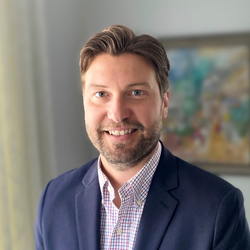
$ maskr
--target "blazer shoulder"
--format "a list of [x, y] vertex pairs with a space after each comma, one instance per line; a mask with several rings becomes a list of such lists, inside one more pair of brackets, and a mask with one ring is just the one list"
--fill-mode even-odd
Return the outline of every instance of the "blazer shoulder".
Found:
[[82, 190], [83, 186], [83, 180], [87, 178], [84, 177], [88, 176], [87, 180], [88, 179], [93, 179], [97, 178], [97, 158], [92, 160], [78, 168], [76, 168], [64, 173], [53, 179], [48, 183], [45, 189], [47, 191], [43, 194], [47, 197], [49, 196], [50, 198], [55, 197], [60, 197], [60, 194], [64, 195], [71, 193], [76, 193]]
[[189, 193], [189, 198], [192, 197], [198, 200], [202, 203], [206, 204], [208, 201], [215, 204], [219, 205], [224, 198], [230, 193], [234, 193], [236, 196], [241, 197], [241, 193], [238, 189], [228, 182], [220, 177], [186, 162], [176, 157], [176, 161], [179, 181], [179, 191], [183, 190], [184, 193], [187, 192]]
[[211, 187], [215, 185], [216, 188], [220, 187], [224, 187], [231, 190], [234, 186], [225, 180], [218, 176], [212, 173], [193, 165], [177, 157], [176, 156], [176, 161], [178, 169], [180, 176], [185, 176], [185, 178], [189, 179], [199, 184], [199, 183], [203, 185], [208, 185]]
[[[78, 194], [85, 191], [84, 179], [91, 181], [97, 181], [97, 159], [94, 159], [78, 168], [69, 171], [51, 180], [46, 186], [41, 196], [38, 208], [35, 229], [36, 249], [56, 249], [51, 244], [56, 244], [57, 238], [59, 239], [57, 235], [64, 234], [64, 232], [70, 232], [66, 235], [75, 239], [73, 233], [76, 229], [75, 221], [76, 215], [76, 198]], [[70, 249], [66, 247], [62, 249]]]
[[64, 184], [70, 184], [71, 182], [75, 183], [78, 180], [82, 181], [82, 180], [86, 174], [87, 174], [90, 169], [95, 167], [97, 162], [97, 158], [96, 158], [94, 159], [93, 159], [87, 163], [78, 168], [73, 169], [62, 174], [57, 177], [51, 181], [51, 184], [63, 183]]
[[173, 187], [178, 187], [177, 189], [183, 190], [189, 191], [187, 190], [192, 190], [194, 194], [196, 194], [203, 191], [207, 191], [209, 193], [213, 192], [217, 193], [221, 193], [224, 195], [234, 189], [236, 188], [231, 184], [219, 177], [211, 173], [189, 163], [175, 156], [164, 147], [163, 146], [163, 150], [159, 166], [160, 167], [159, 172], [158, 179], [160, 179], [166, 183], [167, 186], [169, 182], [173, 182], [174, 178], [176, 185], [173, 185]]

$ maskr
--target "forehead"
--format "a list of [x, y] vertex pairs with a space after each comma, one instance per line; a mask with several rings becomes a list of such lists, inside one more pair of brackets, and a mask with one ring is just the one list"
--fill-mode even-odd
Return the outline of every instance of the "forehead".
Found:
[[118, 81], [143, 81], [156, 80], [156, 75], [154, 67], [152, 63], [147, 59], [141, 56], [129, 53], [125, 53], [120, 55], [112, 55], [104, 53], [99, 55], [94, 58], [85, 74], [82, 76], [82, 80], [85, 84], [90, 82], [103, 81], [107, 80], [108, 82], [117, 80]]

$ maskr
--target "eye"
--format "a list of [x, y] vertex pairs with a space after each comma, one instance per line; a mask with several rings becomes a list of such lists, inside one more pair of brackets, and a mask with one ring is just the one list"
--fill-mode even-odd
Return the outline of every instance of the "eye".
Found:
[[106, 92], [101, 91], [96, 93], [95, 92], [95, 96], [101, 98], [101, 97], [105, 97], [107, 95]]
[[132, 93], [132, 95], [137, 96], [139, 96], [143, 94], [143, 91], [139, 90], [133, 90]]

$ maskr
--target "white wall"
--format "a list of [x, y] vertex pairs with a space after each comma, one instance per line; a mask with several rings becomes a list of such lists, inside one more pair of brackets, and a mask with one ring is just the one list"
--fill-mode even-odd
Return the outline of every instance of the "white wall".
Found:
[[[93, 0], [89, 1], [75, 0], [48, 0], [44, 2], [46, 27], [46, 37], [48, 53], [49, 80], [52, 99], [52, 108], [53, 138], [55, 145], [55, 153], [57, 174], [79, 166], [97, 154], [88, 140], [83, 124], [83, 112], [79, 82], [79, 73], [78, 69], [79, 51], [88, 38], [111, 24], [124, 24], [131, 28], [138, 34], [147, 33], [156, 37], [165, 37], [216, 34], [238, 32], [250, 32], [250, 0], [212, 0], [208, 1], [196, 0], [142, 0], [138, 1], [134, 0], [121, 1], [115, 0]], [[248, 221], [250, 221], [250, 176], [221, 176], [244, 191]]]
[[250, 19], [249, 15], [250, 3], [248, 0], [222, 0], [218, 1], [214, 0], [207, 1], [197, 0], [157, 0], [153, 1], [147, 0], [137, 0], [119, 1], [112, 0], [100, 1], [94, 0], [84, 4], [84, 20], [87, 24], [86, 31], [89, 34], [93, 34], [112, 24], [124, 24], [141, 33], [148, 33], [154, 36], [159, 37], [178, 36], [196, 34], [222, 33], [246, 31], [250, 31]]

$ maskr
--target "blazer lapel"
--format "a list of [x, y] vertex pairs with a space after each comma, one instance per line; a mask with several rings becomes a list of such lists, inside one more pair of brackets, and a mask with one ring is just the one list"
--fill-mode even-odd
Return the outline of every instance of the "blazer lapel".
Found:
[[84, 190], [76, 194], [76, 200], [75, 198], [76, 206], [76, 220], [78, 236], [80, 250], [100, 250], [100, 223], [101, 219], [100, 215], [101, 203], [101, 195], [98, 178], [97, 171], [97, 161], [91, 167], [84, 177], [82, 182], [84, 186]]
[[144, 208], [141, 220], [139, 227], [135, 244], [135, 250], [141, 250], [148, 249], [153, 250], [158, 249], [161, 242], [165, 234], [172, 217], [177, 206], [179, 202], [168, 192], [178, 187], [178, 183], [177, 168], [175, 158], [168, 150], [163, 147], [161, 158], [158, 166], [153, 178], [147, 198]]

